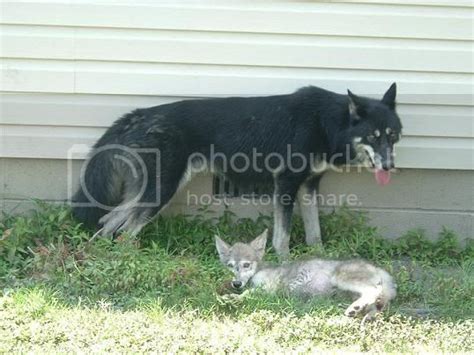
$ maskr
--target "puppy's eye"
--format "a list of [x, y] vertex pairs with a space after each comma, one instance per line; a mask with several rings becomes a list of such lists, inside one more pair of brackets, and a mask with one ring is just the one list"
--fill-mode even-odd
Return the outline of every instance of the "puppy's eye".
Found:
[[370, 135], [366, 137], [366, 138], [369, 143], [373, 143], [375, 141], [376, 137], [374, 135]]
[[232, 268], [234, 267], [234, 264], [231, 262], [230, 261], [227, 265], [227, 267]]
[[246, 263], [243, 263], [242, 267], [243, 265], [243, 268], [249, 268], [250, 267], [250, 263], [248, 262], [244, 262]]

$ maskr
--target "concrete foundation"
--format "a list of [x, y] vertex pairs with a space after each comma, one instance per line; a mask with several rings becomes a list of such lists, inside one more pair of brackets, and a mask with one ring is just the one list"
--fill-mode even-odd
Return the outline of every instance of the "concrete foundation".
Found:
[[[424, 228], [428, 237], [435, 238], [444, 227], [456, 232], [462, 240], [474, 238], [474, 204], [474, 171], [452, 170], [402, 169], [394, 174], [390, 185], [383, 187], [376, 185], [373, 177], [369, 172], [327, 173], [322, 180], [320, 191], [323, 202], [322, 210], [327, 211], [338, 207], [343, 203], [354, 209], [367, 211], [372, 222], [387, 238], [396, 238], [411, 229]], [[0, 209], [8, 213], [20, 213], [32, 208], [34, 198], [52, 202], [64, 202], [72, 191], [76, 189], [81, 161], [74, 161], [70, 164], [65, 160], [41, 159], [0, 159]], [[211, 209], [220, 214], [226, 207], [243, 217], [257, 217], [259, 212], [272, 213], [271, 204], [265, 199], [255, 204], [244, 198], [234, 198], [226, 201], [227, 207], [222, 200], [212, 199], [212, 178], [208, 175], [198, 175], [176, 195], [163, 213], [167, 214], [180, 213], [195, 213], [202, 205], [211, 203]]]

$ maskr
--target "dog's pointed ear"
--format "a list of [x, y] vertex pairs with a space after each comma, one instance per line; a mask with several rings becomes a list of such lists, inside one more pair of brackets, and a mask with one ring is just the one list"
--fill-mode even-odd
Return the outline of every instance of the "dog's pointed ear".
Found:
[[397, 86], [395, 82], [394, 82], [387, 91], [384, 95], [381, 101], [384, 104], [394, 111], [395, 108], [397, 91]]
[[265, 249], [268, 236], [268, 229], [265, 229], [261, 234], [252, 241], [250, 242], [250, 246], [254, 249], [259, 259], [262, 259], [265, 253]]
[[219, 257], [222, 263], [226, 264], [228, 262], [230, 254], [230, 246], [226, 243], [219, 237], [215, 234], [215, 243], [217, 251], [218, 251]]
[[362, 104], [361, 100], [358, 96], [354, 94], [348, 89], [347, 91], [348, 93], [348, 102], [349, 112], [352, 120], [357, 121], [361, 119], [360, 113]]

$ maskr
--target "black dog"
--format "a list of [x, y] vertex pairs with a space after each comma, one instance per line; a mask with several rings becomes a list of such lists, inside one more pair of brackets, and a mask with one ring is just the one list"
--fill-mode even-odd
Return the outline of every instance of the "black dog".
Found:
[[102, 226], [102, 234], [112, 234], [119, 231], [135, 234], [166, 205], [179, 188], [191, 178], [192, 173], [207, 168], [241, 184], [249, 182], [274, 182], [274, 223], [273, 246], [280, 255], [285, 256], [289, 253], [289, 229], [294, 202], [298, 199], [304, 220], [307, 244], [314, 244], [321, 240], [316, 199], [304, 197], [315, 197], [321, 175], [327, 168], [353, 162], [368, 163], [374, 168], [376, 180], [380, 184], [389, 183], [390, 169], [394, 167], [393, 144], [399, 141], [402, 125], [395, 111], [396, 84], [392, 84], [381, 101], [357, 96], [348, 91], [348, 95], [342, 95], [315, 87], [306, 87], [288, 95], [244, 98], [238, 97], [182, 101], [134, 111], [117, 120], [97, 142], [83, 169], [81, 187], [73, 199], [75, 216], [89, 226]]

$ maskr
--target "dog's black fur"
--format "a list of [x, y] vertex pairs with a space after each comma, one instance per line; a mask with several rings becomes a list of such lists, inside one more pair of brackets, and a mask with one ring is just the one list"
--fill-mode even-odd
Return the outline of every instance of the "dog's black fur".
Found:
[[[120, 145], [135, 149], [160, 149], [160, 167], [156, 166], [156, 159], [145, 154], [139, 154], [145, 162], [148, 180], [145, 191], [139, 202], [152, 202], [159, 195], [161, 203], [150, 207], [129, 206], [122, 212], [95, 207], [75, 206], [74, 213], [77, 218], [89, 226], [108, 225], [107, 232], [113, 233], [120, 229], [136, 232], [167, 203], [175, 193], [188, 165], [188, 160], [193, 154], [200, 153], [208, 160], [211, 154], [211, 145], [216, 153], [221, 153], [228, 158], [241, 153], [252, 156], [254, 150], [263, 154], [262, 161], [270, 154], [277, 153], [286, 158], [288, 145], [292, 152], [301, 154], [309, 159], [311, 155], [326, 160], [338, 156], [330, 162], [339, 165], [357, 158], [365, 160], [355, 148], [354, 139], [360, 136], [359, 142], [371, 146], [378, 156], [384, 170], [393, 167], [391, 156], [392, 147], [401, 131], [401, 123], [395, 111], [396, 87], [393, 83], [381, 101], [357, 96], [351, 93], [342, 95], [316, 87], [306, 87], [288, 95], [243, 98], [239, 97], [182, 101], [134, 111], [117, 120], [96, 143], [85, 170], [84, 182], [89, 192], [97, 202], [112, 207], [121, 205], [143, 181], [131, 175], [129, 167], [115, 159], [119, 154], [133, 161], [133, 156], [117, 148], [107, 149], [98, 154], [94, 154], [98, 149], [111, 145]], [[287, 194], [293, 202], [302, 183], [316, 189], [321, 174], [312, 174], [309, 166], [302, 171], [294, 172], [284, 166], [276, 171], [247, 169], [244, 173], [227, 167], [226, 176], [240, 183], [251, 182], [274, 182], [278, 195]], [[278, 227], [288, 231], [293, 203], [283, 206], [284, 217]], [[72, 202], [80, 203], [89, 202], [88, 198], [81, 187]], [[370, 137], [376, 129], [382, 132], [381, 137]], [[217, 170], [224, 170], [219, 162], [223, 159], [216, 159]], [[392, 130], [393, 134], [385, 134], [387, 126]], [[240, 163], [236, 158], [235, 165]]]

